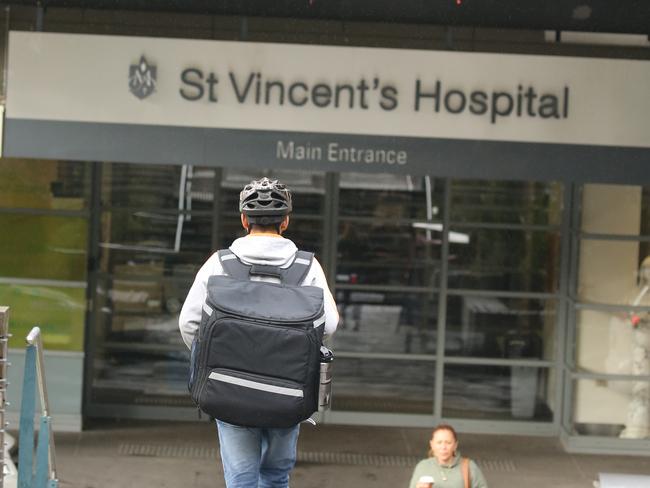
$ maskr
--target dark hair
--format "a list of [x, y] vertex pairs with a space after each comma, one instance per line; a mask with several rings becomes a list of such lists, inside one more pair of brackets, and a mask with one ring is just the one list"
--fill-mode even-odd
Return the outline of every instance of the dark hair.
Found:
[[[455, 430], [451, 425], [443, 423], [441, 423], [434, 427], [434, 428], [432, 432], [432, 439], [436, 432], [443, 430], [450, 431], [453, 436], [455, 441], [457, 442], [458, 438], [457, 434]], [[433, 451], [431, 447], [430, 447], [428, 451], [428, 457], [434, 457]]]
[[280, 234], [280, 230], [282, 222], [281, 222], [274, 224], [268, 225], [264, 225], [253, 223], [252, 224], [249, 219], [249, 223], [248, 232], [249, 234], [253, 227], [256, 227], [263, 232], [269, 232], [273, 231], [279, 234]]

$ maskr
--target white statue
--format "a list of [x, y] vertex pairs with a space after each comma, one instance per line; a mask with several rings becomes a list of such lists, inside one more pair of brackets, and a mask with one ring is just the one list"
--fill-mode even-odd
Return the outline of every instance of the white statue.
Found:
[[[628, 406], [625, 427], [619, 437], [633, 439], [642, 439], [650, 436], [650, 311], [632, 312], [628, 321], [633, 328], [633, 333], [631, 365], [632, 374], [637, 375], [645, 380], [632, 382], [632, 391], [631, 400]], [[650, 297], [650, 256], [647, 256], [641, 264], [639, 272], [639, 281], [640, 291], [630, 305], [636, 306], [644, 305]]]

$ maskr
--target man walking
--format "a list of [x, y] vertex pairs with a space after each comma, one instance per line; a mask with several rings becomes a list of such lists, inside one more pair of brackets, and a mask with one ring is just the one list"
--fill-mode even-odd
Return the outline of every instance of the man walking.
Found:
[[[217, 419], [220, 448], [227, 488], [287, 488], [289, 480], [289, 475], [295, 463], [299, 424], [285, 428], [251, 427], [236, 425]], [[292, 209], [292, 198], [289, 189], [277, 180], [271, 180], [265, 177], [245, 186], [240, 195], [239, 209], [241, 214], [241, 222], [248, 235], [234, 241], [228, 250], [243, 264], [259, 268], [270, 267], [287, 270], [296, 259], [297, 248], [292, 241], [281, 236], [289, 225], [289, 215]], [[214, 253], [198, 272], [181, 311], [179, 325], [184, 342], [190, 348], [198, 332], [207, 294], [208, 281], [211, 276], [222, 276], [227, 274], [218, 253]], [[320, 287], [323, 291], [324, 335], [331, 335], [336, 329], [338, 321], [338, 312], [322, 269], [315, 257], [300, 285]], [[279, 283], [280, 279], [274, 276], [254, 275], [249, 280]], [[255, 408], [264, 409], [266, 405], [260, 404]]]

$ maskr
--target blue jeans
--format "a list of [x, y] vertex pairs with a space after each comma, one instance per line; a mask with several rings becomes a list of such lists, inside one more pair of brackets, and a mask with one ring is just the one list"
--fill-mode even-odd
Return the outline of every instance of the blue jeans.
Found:
[[299, 425], [288, 428], [253, 428], [237, 426], [216, 420], [220, 444], [220, 450], [224, 471], [224, 475], [227, 488], [288, 488], [289, 475], [295, 464], [296, 458], [296, 449], [299, 430]]

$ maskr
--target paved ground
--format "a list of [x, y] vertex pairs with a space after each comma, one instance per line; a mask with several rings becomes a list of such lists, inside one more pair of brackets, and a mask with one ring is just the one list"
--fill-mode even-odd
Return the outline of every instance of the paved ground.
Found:
[[[218, 448], [215, 429], [209, 423], [137, 423], [129, 421], [99, 425], [80, 434], [55, 434], [57, 463], [61, 487], [98, 488], [147, 488], [151, 487], [222, 488], [224, 484], [218, 458]], [[407, 487], [414, 462], [425, 455], [429, 429], [305, 425], [302, 429], [299, 445], [299, 460], [292, 477], [292, 488], [398, 488]], [[565, 453], [556, 439], [537, 437], [478, 435], [463, 434], [460, 439], [462, 452], [480, 462], [491, 488], [508, 487], [545, 488], [568, 488], [591, 487], [599, 472], [618, 472], [650, 475], [650, 457], [574, 455]]]

